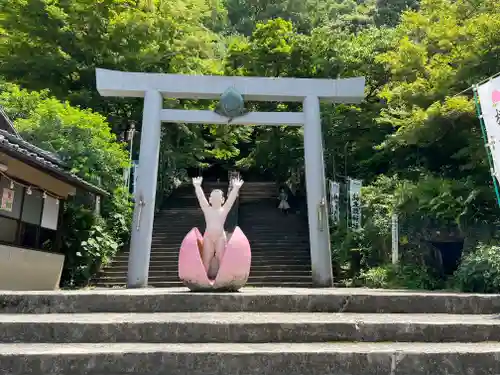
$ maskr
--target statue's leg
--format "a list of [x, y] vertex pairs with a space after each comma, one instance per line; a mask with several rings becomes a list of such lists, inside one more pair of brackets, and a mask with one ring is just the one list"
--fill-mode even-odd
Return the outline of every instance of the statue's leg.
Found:
[[205, 237], [203, 242], [203, 246], [202, 261], [206, 271], [208, 273], [210, 266], [211, 262], [215, 255], [216, 245], [216, 244], [210, 237], [206, 236]]
[[215, 251], [215, 255], [219, 262], [219, 265], [224, 255], [227, 245], [227, 241], [225, 233], [221, 236], [220, 236], [216, 243]]

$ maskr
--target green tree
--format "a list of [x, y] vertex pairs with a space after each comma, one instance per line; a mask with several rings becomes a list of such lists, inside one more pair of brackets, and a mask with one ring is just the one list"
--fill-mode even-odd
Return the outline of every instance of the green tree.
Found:
[[122, 145], [116, 141], [116, 136], [111, 133], [111, 128], [102, 115], [75, 107], [51, 97], [48, 92], [29, 92], [13, 84], [3, 83], [0, 87], [0, 105], [11, 115], [17, 130], [24, 139], [45, 150], [59, 155], [67, 165], [71, 172], [76, 174], [95, 184], [100, 184], [112, 195], [104, 200], [101, 217], [96, 216], [85, 195], [80, 194], [64, 204], [63, 231], [63, 251], [67, 257], [63, 277], [64, 284], [79, 285], [87, 282], [99, 268], [100, 265], [109, 262], [119, 249], [128, 239], [131, 222], [131, 208], [128, 194], [122, 187], [122, 169], [128, 166], [128, 156]]
[[377, 0], [374, 18], [375, 22], [378, 26], [385, 26], [394, 27], [399, 23], [402, 12], [408, 10], [413, 10], [417, 8], [419, 4], [419, 0]]
[[[247, 39], [235, 38], [229, 48], [226, 64], [226, 70], [228, 74], [249, 76], [288, 77], [306, 77], [311, 75], [312, 66], [308, 49], [308, 36], [296, 33], [291, 22], [280, 19], [277, 19], [258, 24], [251, 37]], [[245, 168], [253, 168], [264, 172], [283, 182], [294, 176], [303, 174], [303, 136], [302, 129], [284, 127], [255, 127], [251, 137], [254, 147], [250, 147], [249, 152], [242, 154], [236, 165]], [[263, 111], [286, 111], [299, 109], [301, 105], [290, 103], [248, 103], [252, 109]]]
[[59, 100], [69, 100], [72, 104], [91, 108], [106, 114], [116, 131], [126, 129], [131, 121], [137, 121], [141, 115], [140, 101], [101, 98], [95, 89], [95, 68], [99, 67], [132, 71], [190, 73], [213, 73], [218, 71], [217, 61], [219, 46], [219, 37], [204, 26], [212, 11], [204, 1], [156, 1], [137, 4], [136, 0], [102, 0], [97, 3], [93, 0], [61, 1], [36, 0], [30, 1], [15, 0], [0, 4], [0, 27], [3, 31], [0, 41], [0, 75], [29, 89], [36, 90], [49, 89]]
[[397, 30], [398, 38], [395, 49], [379, 56], [379, 61], [385, 63], [390, 70], [391, 76], [380, 95], [388, 104], [388, 108], [382, 111], [379, 122], [392, 126], [397, 131], [379, 146], [380, 151], [400, 155], [397, 168], [407, 169], [410, 165], [420, 170], [427, 170], [434, 174], [456, 179], [471, 179], [481, 186], [488, 186], [491, 178], [478, 122], [470, 96], [452, 96], [473, 84], [495, 73], [496, 61], [492, 51], [497, 49], [500, 6], [494, 2], [486, 1], [479, 5], [473, 2], [440, 0], [436, 1], [422, 1], [420, 11], [406, 12]]
[[369, 0], [365, 1], [347, 0], [279, 0], [272, 2], [261, 0], [226, 0], [225, 4], [227, 9], [230, 29], [247, 36], [252, 35], [256, 28], [257, 24], [280, 18], [293, 23], [299, 32], [309, 34], [314, 28], [326, 25], [345, 30], [356, 31], [373, 24], [373, 16], [375, 9], [375, 0]]
[[112, 190], [119, 186], [122, 180], [122, 169], [128, 166], [128, 159], [127, 154], [122, 145], [118, 143], [108, 124], [103, 116], [88, 110], [83, 110], [60, 101], [52, 97], [46, 92], [41, 93], [24, 90], [13, 84], [5, 84], [0, 88], [4, 91], [0, 95], [0, 104], [12, 118], [17, 129], [23, 138], [45, 150], [58, 154], [71, 168], [71, 172], [77, 174], [90, 181], [100, 180], [105, 189]]

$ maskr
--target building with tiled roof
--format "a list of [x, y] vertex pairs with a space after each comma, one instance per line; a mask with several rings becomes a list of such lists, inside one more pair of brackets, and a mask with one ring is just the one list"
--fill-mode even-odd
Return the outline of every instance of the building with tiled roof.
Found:
[[59, 252], [62, 239], [61, 232], [62, 203], [78, 191], [83, 191], [98, 197], [108, 195], [104, 190], [70, 172], [64, 162], [56, 155], [41, 149], [22, 139], [5, 113], [0, 106], [0, 260], [0, 290], [44, 290], [58, 288], [65, 256]]

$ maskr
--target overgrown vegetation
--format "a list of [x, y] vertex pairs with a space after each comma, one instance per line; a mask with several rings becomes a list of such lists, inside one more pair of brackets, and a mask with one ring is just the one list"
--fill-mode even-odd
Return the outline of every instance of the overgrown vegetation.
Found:
[[63, 243], [62, 250], [67, 257], [62, 282], [66, 286], [76, 286], [85, 285], [100, 267], [108, 262], [127, 241], [130, 229], [131, 207], [128, 193], [122, 187], [122, 169], [129, 165], [128, 155], [116, 139], [104, 117], [88, 109], [84, 110], [59, 101], [51, 96], [47, 91], [33, 92], [22, 89], [13, 84], [3, 84], [1, 88], [0, 103], [14, 122], [16, 128], [22, 137], [45, 150], [59, 155], [73, 172], [96, 184], [100, 184], [105, 190], [111, 193], [111, 197], [105, 199], [100, 215], [96, 215], [93, 208], [94, 204], [93, 200], [81, 193], [64, 205], [63, 223]]
[[[495, 262], [483, 260], [495, 251], [499, 212], [495, 201], [487, 159], [470, 91], [462, 91], [497, 72], [500, 35], [500, 4], [492, 0], [344, 0], [296, 1], [228, 0], [222, 1], [192, 0], [83, 0], [54, 2], [46, 0], [12, 0], [0, 6], [0, 75], [6, 79], [0, 101], [25, 137], [32, 142], [66, 157], [73, 170], [92, 180], [98, 177], [107, 190], [115, 193], [127, 155], [114, 135], [123, 132], [133, 123], [140, 128], [141, 100], [101, 99], [94, 87], [95, 68], [194, 74], [332, 78], [364, 75], [367, 83], [365, 101], [359, 105], [323, 105], [326, 175], [340, 180], [348, 176], [364, 180], [363, 230], [355, 233], [346, 230], [344, 219], [332, 232], [333, 249], [337, 278], [349, 285], [435, 289], [457, 287], [463, 290], [500, 291], [494, 275]], [[283, 127], [195, 126], [169, 123], [163, 128], [159, 198], [170, 192], [175, 181], [182, 180], [187, 168], [200, 169], [219, 164], [302, 188], [303, 175], [303, 135], [300, 129]], [[85, 279], [99, 262], [106, 262], [126, 238], [130, 209], [124, 196], [114, 193], [100, 220], [82, 209], [67, 212], [77, 229], [68, 239], [70, 279]], [[464, 242], [464, 256], [454, 278], [447, 273], [442, 252], [434, 244], [440, 241]], [[401, 266], [389, 266], [391, 254], [390, 223], [392, 213], [398, 213], [401, 225]], [[291, 103], [248, 103], [253, 110], [278, 111], [301, 110], [300, 105]], [[170, 100], [164, 106], [175, 108], [213, 108], [213, 103], [204, 101]], [[479, 283], [481, 267], [493, 268]]]

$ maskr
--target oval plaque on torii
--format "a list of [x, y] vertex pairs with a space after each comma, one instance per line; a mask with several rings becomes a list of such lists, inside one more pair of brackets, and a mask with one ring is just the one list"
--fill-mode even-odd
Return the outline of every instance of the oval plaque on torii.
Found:
[[214, 112], [229, 119], [228, 123], [232, 121], [234, 118], [242, 116], [248, 113], [245, 107], [245, 102], [243, 96], [233, 87], [229, 87], [221, 96], [219, 102], [215, 108]]

